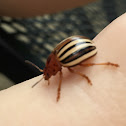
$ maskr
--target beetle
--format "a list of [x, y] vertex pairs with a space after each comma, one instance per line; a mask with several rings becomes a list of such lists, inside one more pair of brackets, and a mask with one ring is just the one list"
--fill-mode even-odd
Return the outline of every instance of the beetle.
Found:
[[118, 66], [120, 65], [109, 62], [103, 63], [94, 63], [82, 64], [82, 62], [88, 59], [97, 54], [97, 50], [95, 45], [93, 41], [88, 38], [84, 36], [75, 35], [67, 38], [60, 42], [54, 49], [47, 59], [47, 61], [44, 70], [41, 69], [37, 66], [31, 62], [27, 60], [25, 61], [28, 63], [29, 63], [34, 66], [41, 72], [43, 72], [43, 77], [42, 79], [41, 79], [32, 86], [33, 87], [36, 85], [44, 78], [46, 80], [48, 80], [48, 86], [49, 84], [49, 80], [51, 77], [56, 75], [58, 71], [60, 74], [59, 85], [57, 90], [57, 94], [56, 101], [58, 102], [60, 98], [60, 94], [62, 81], [62, 67], [66, 67], [71, 72], [79, 75], [83, 77], [87, 80], [90, 85], [92, 85], [92, 83], [90, 79], [84, 74], [80, 72], [74, 70], [73, 68], [78, 65], [87, 67], [86, 66], [101, 65], [111, 65], [116, 67], [120, 67]]

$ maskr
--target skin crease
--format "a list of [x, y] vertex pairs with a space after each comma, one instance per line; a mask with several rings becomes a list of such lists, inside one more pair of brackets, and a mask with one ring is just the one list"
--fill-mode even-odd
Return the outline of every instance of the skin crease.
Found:
[[126, 81], [125, 77], [126, 75], [126, 67], [125, 69], [126, 60], [125, 56], [126, 52], [126, 34], [126, 13], [113, 22], [94, 38], [94, 42], [95, 42], [98, 49], [98, 54], [85, 62], [83, 63], [88, 63], [93, 62], [97, 63], [106, 62], [110, 61], [111, 62], [120, 64], [120, 68], [116, 68], [111, 66], [96, 66], [83, 68], [78, 66], [73, 70], [80, 70], [84, 73], [89, 76], [93, 84], [92, 86], [88, 85], [86, 80], [79, 76], [71, 73], [65, 68], [63, 68], [63, 80], [62, 84], [61, 99], [57, 104], [56, 100], [56, 93], [58, 85], [59, 79], [58, 81], [59, 76], [58, 74], [50, 79], [50, 86], [48, 86], [46, 81], [41, 81], [36, 87], [32, 88], [31, 87], [35, 82], [39, 80], [42, 76], [37, 77], [19, 84], [8, 89], [4, 90], [0, 92], [0, 126], [71, 126], [102, 126], [125, 126], [126, 124], [126, 85], [125, 87]]

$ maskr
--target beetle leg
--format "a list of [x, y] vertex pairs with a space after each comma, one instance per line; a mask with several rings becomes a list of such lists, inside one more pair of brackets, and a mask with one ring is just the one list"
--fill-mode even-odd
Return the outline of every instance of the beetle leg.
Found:
[[80, 72], [78, 72], [70, 68], [68, 68], [69, 71], [73, 73], [77, 74], [83, 77], [87, 80], [90, 85], [92, 85], [92, 83], [88, 76], [87, 76], [84, 74]]
[[48, 78], [48, 87], [50, 84], [50, 80]]
[[60, 98], [61, 87], [62, 81], [62, 76], [63, 78], [62, 73], [62, 71], [60, 71], [60, 76], [59, 85], [57, 91], [57, 96], [56, 101], [58, 102]]
[[87, 67], [95, 65], [109, 65], [117, 67], [119, 67], [119, 65], [114, 63], [108, 62], [104, 63], [92, 63], [84, 64], [80, 64], [80, 66], [86, 66]]

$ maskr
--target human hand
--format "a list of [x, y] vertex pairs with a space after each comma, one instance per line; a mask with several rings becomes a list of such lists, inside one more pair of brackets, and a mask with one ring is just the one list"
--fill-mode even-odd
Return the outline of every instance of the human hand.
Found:
[[120, 68], [115, 68], [111, 66], [96, 66], [84, 68], [78, 66], [76, 69], [81, 70], [85, 74], [89, 76], [92, 81], [93, 85], [92, 86], [88, 85], [87, 81], [80, 77], [75, 74], [71, 74], [67, 69], [63, 68], [63, 78], [61, 94], [61, 99], [57, 104], [56, 100], [56, 96], [58, 84], [59, 75], [54, 76], [50, 81], [50, 85], [48, 86], [46, 81], [41, 81], [36, 87], [32, 88], [31, 87], [35, 82], [39, 80], [42, 76], [37, 77], [19, 84], [7, 89], [0, 92], [0, 125], [3, 126], [43, 126], [77, 126], [85, 126], [83, 125], [92, 126], [126, 126], [126, 85], [125, 87], [126, 81], [125, 77], [126, 75], [126, 66], [125, 68], [126, 60], [125, 56], [126, 52], [125, 46], [126, 47], [126, 13], [113, 22], [94, 38], [94, 41], [98, 49], [98, 54], [84, 63], [94, 62], [98, 63], [111, 61], [109, 62], [118, 63], [120, 66]]

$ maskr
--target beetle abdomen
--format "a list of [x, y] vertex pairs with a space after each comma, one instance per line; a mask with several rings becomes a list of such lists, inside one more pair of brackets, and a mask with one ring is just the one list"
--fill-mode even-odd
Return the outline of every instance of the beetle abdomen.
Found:
[[58, 59], [63, 66], [70, 67], [74, 66], [89, 58], [97, 53], [96, 47], [93, 42], [89, 39], [82, 37], [75, 36], [71, 37], [62, 42], [61, 43], [61, 47], [59, 43], [60, 48], [61, 49], [57, 50], [57, 55]]

